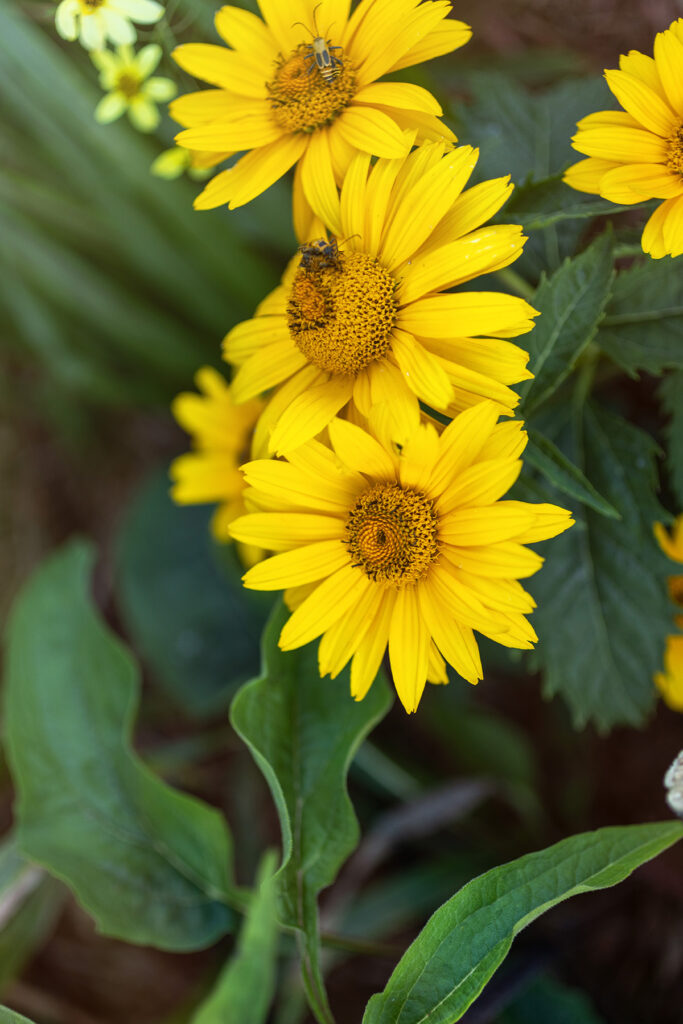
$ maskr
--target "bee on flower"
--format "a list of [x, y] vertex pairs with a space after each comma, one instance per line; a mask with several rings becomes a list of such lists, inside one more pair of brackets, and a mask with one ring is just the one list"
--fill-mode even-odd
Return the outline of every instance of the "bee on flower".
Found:
[[351, 693], [362, 700], [375, 678], [387, 647], [396, 690], [407, 712], [415, 712], [427, 681], [447, 683], [446, 662], [472, 684], [483, 677], [474, 629], [504, 646], [529, 649], [537, 638], [526, 617], [536, 605], [517, 580], [534, 574], [544, 559], [523, 545], [556, 536], [573, 524], [570, 512], [553, 505], [500, 500], [518, 477], [526, 436], [519, 421], [499, 422], [499, 407], [486, 400], [458, 415], [440, 434], [431, 423], [422, 423], [402, 447], [391, 445], [356, 424], [335, 418], [329, 425], [330, 448], [314, 439], [289, 454], [286, 460], [256, 460], [242, 468], [257, 505], [268, 510], [234, 519], [229, 530], [235, 539], [278, 553], [246, 572], [244, 586], [259, 590], [283, 590], [292, 613], [278, 640], [283, 651], [298, 648], [320, 637], [319, 670], [334, 677], [351, 661]]
[[133, 44], [138, 36], [132, 22], [148, 25], [156, 22], [162, 17], [164, 10], [163, 6], [155, 0], [61, 0], [55, 12], [55, 26], [60, 36], [69, 41], [79, 40], [86, 49], [100, 50], [109, 42], [115, 45]]
[[150, 77], [158, 65], [162, 55], [161, 46], [150, 44], [135, 53], [129, 45], [119, 46], [116, 51], [104, 50], [95, 51], [91, 55], [93, 62], [100, 72], [100, 84], [107, 93], [96, 107], [95, 118], [99, 123], [109, 123], [117, 119], [126, 112], [133, 125], [141, 132], [151, 132], [158, 126], [160, 119], [157, 103], [167, 101], [175, 95], [176, 87], [173, 81], [164, 77]]
[[[471, 34], [469, 27], [448, 17], [453, 7], [445, 0], [362, 0], [351, 14], [351, 0], [291, 0], [259, 0], [262, 19], [247, 11], [226, 5], [216, 15], [216, 30], [227, 45], [185, 44], [176, 49], [173, 56], [184, 70], [215, 87], [178, 98], [171, 108], [172, 116], [186, 128], [175, 140], [187, 149], [244, 154], [232, 167], [213, 178], [195, 202], [196, 209], [210, 209], [227, 203], [233, 209], [257, 197], [296, 164], [295, 199], [300, 204], [322, 185], [330, 191], [341, 179], [357, 151], [389, 159], [404, 158], [410, 145], [404, 129], [415, 130], [419, 139], [456, 139], [440, 118], [443, 110], [428, 90], [412, 84], [376, 81], [385, 75], [452, 51], [466, 43]], [[312, 37], [310, 27], [315, 22], [325, 34]]]
[[377, 429], [391, 440], [403, 442], [420, 423], [420, 402], [450, 416], [486, 398], [496, 402], [500, 410], [511, 411], [520, 400], [511, 386], [530, 377], [527, 352], [509, 340], [532, 329], [536, 311], [520, 297], [489, 291], [468, 291], [460, 286], [512, 263], [521, 253], [525, 239], [517, 225], [484, 226], [486, 221], [503, 205], [513, 188], [506, 177], [464, 189], [479, 156], [470, 146], [452, 150], [442, 141], [425, 143], [401, 159], [380, 158], [373, 165], [367, 153], [355, 155], [340, 190], [314, 195], [315, 206], [334, 236], [330, 243], [321, 238], [323, 222], [298, 217], [300, 248], [288, 267], [280, 286], [261, 304], [254, 318], [236, 326], [224, 339], [224, 358], [238, 368], [231, 386], [236, 402], [246, 401], [270, 388], [272, 393], [257, 429], [255, 451], [285, 453], [316, 436], [338, 413], [354, 420], [370, 417]]
[[642, 237], [642, 250], [656, 259], [683, 254], [683, 19], [679, 19], [655, 37], [653, 58], [634, 50], [620, 57], [620, 70], [606, 70], [605, 75], [609, 87], [623, 108], [619, 111], [607, 111], [591, 114], [581, 120], [573, 140], [574, 148], [588, 157], [570, 167], [565, 174], [565, 182], [578, 191], [597, 194], [610, 201], [627, 205], [638, 204], [650, 199], [663, 200], [647, 221]]
[[[674, 617], [675, 624], [682, 632], [668, 637], [664, 655], [664, 671], [655, 675], [655, 682], [666, 704], [674, 710], [683, 712], [683, 613]], [[678, 516], [670, 535], [661, 523], [655, 524], [654, 530], [656, 538], [663, 551], [671, 560], [683, 564], [683, 514]], [[672, 600], [683, 612], [683, 575], [675, 575], [669, 578], [669, 592]]]

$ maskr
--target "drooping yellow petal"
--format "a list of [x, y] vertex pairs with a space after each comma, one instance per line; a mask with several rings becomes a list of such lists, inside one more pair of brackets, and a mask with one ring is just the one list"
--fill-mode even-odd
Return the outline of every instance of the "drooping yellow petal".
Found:
[[643, 251], [655, 259], [660, 259], [668, 255], [667, 249], [664, 240], [663, 228], [669, 212], [675, 200], [668, 200], [656, 208], [649, 218], [644, 228], [641, 242]]
[[370, 164], [370, 154], [360, 151], [352, 160], [342, 186], [340, 200], [340, 212], [343, 236], [346, 240], [346, 246], [353, 250], [364, 250], [366, 195], [368, 171]]
[[432, 579], [428, 578], [422, 582], [418, 589], [420, 609], [429, 631], [441, 653], [457, 673], [473, 685], [483, 678], [483, 673], [478, 648], [470, 628], [462, 625], [450, 615], [442, 600], [438, 587], [434, 587]]
[[290, 339], [286, 318], [282, 315], [261, 315], [238, 324], [227, 334], [222, 343], [222, 355], [225, 360], [235, 365], [240, 365], [260, 350], [265, 345], [276, 343], [283, 343]]
[[388, 590], [382, 595], [382, 599], [373, 619], [369, 623], [369, 627], [352, 660], [350, 686], [352, 698], [362, 701], [377, 675], [389, 640], [389, 634], [397, 592], [393, 590]]
[[364, 252], [376, 257], [379, 251], [386, 218], [386, 213], [397, 176], [404, 162], [399, 159], [393, 160], [381, 159], [376, 162], [369, 175], [364, 199], [365, 213], [365, 227], [359, 238], [360, 246]]
[[412, 335], [396, 327], [392, 332], [391, 349], [396, 358], [399, 367], [410, 389], [422, 400], [432, 407], [441, 410], [447, 408], [453, 396], [453, 388], [448, 376], [437, 358], [415, 340]]
[[243, 577], [244, 586], [249, 589], [262, 590], [275, 590], [298, 586], [316, 581], [333, 574], [349, 563], [349, 555], [346, 547], [339, 538], [300, 546], [293, 550], [288, 550], [269, 558], [250, 569]]
[[671, 200], [671, 204], [667, 209], [665, 218], [663, 224], [663, 235], [664, 245], [668, 254], [673, 257], [680, 256], [683, 252], [683, 201], [681, 196]]
[[353, 396], [353, 377], [333, 377], [326, 382], [299, 395], [283, 413], [272, 431], [270, 440], [271, 450], [280, 455], [305, 443], [323, 430]]
[[232, 383], [233, 394], [236, 402], [243, 402], [270, 389], [270, 388], [293, 375], [306, 364], [306, 358], [292, 342], [290, 338], [264, 346], [246, 360], [239, 369]]
[[429, 649], [430, 637], [420, 611], [417, 595], [417, 587], [406, 587], [398, 591], [391, 621], [389, 636], [389, 656], [394, 684], [399, 697], [406, 711], [411, 714], [416, 711], [426, 683], [429, 660]]
[[351, 146], [369, 154], [389, 158], [399, 158], [405, 156], [408, 150], [403, 132], [387, 114], [373, 107], [351, 105], [345, 109], [336, 121], [334, 127]]
[[283, 650], [291, 650], [300, 647], [321, 635], [344, 615], [359, 601], [373, 584], [359, 569], [348, 564], [341, 568], [322, 582], [315, 590], [293, 613], [280, 634], [279, 645]]
[[271, 396], [266, 407], [259, 418], [254, 432], [252, 444], [252, 454], [254, 458], [266, 458], [270, 451], [270, 437], [272, 429], [282, 414], [289, 406], [294, 399], [307, 390], [320, 384], [327, 378], [315, 365], [308, 364], [277, 388]]
[[382, 592], [380, 588], [370, 587], [350, 610], [325, 632], [321, 639], [318, 654], [318, 663], [321, 676], [329, 674], [333, 679], [339, 674], [358, 649], [382, 602]]
[[429, 657], [427, 679], [428, 682], [435, 685], [448, 685], [449, 679], [445, 661], [432, 639], [429, 650]]
[[331, 515], [277, 512], [279, 513], [254, 513], [235, 520], [231, 526], [231, 535], [239, 541], [252, 544], [269, 551], [288, 551], [310, 543], [343, 538], [345, 525], [342, 518]]
[[[605, 77], [611, 90], [625, 110], [630, 114], [646, 129], [665, 138], [669, 137], [676, 128], [679, 121], [669, 105], [662, 100], [656, 91], [646, 84], [641, 78], [620, 70], [609, 70], [605, 72]], [[679, 75], [683, 69], [682, 63]]]
[[431, 591], [435, 600], [439, 602], [449, 616], [465, 626], [479, 630], [504, 631], [504, 624], [500, 613], [495, 613], [487, 609], [475, 593], [467, 588], [457, 577], [457, 573], [447, 560], [433, 565], [429, 577]]
[[391, 480], [397, 477], [397, 465], [390, 453], [365, 430], [347, 421], [336, 418], [328, 425], [330, 440], [335, 451], [344, 464], [356, 472], [365, 474], [376, 480]]
[[370, 382], [371, 402], [370, 419], [375, 432], [387, 445], [392, 441], [402, 445], [414, 432], [420, 423], [420, 412], [418, 399], [405, 383], [400, 370], [387, 360], [373, 362], [368, 366], [367, 371]]
[[290, 169], [303, 154], [308, 144], [307, 137], [295, 134], [281, 137], [278, 141], [248, 153], [239, 159], [234, 166], [211, 179], [204, 190], [196, 199], [194, 205], [196, 209], [210, 209], [229, 201], [231, 210], [247, 203], [267, 189]]
[[303, 190], [310, 207], [336, 236], [341, 236], [342, 229], [341, 225], [340, 202], [334, 177], [328, 139], [328, 131], [319, 130], [310, 137], [310, 142], [301, 162], [301, 182]]

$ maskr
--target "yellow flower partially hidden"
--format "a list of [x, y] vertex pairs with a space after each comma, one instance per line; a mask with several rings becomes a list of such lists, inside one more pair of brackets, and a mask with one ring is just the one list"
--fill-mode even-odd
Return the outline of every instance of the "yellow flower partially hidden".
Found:
[[649, 218], [642, 236], [642, 249], [656, 259], [683, 254], [683, 18], [655, 37], [654, 59], [635, 50], [620, 58], [620, 70], [606, 70], [605, 75], [609, 87], [624, 110], [593, 113], [578, 123], [578, 132], [573, 140], [574, 148], [588, 157], [568, 169], [563, 180], [577, 191], [597, 194], [617, 204], [633, 205], [651, 199], [665, 200]]
[[[260, 195], [300, 160], [295, 189], [309, 195], [322, 177], [329, 188], [341, 180], [354, 154], [359, 150], [379, 157], [400, 158], [409, 150], [403, 128], [415, 129], [421, 139], [456, 139], [439, 118], [443, 111], [432, 95], [420, 86], [397, 82], [377, 83], [377, 78], [454, 50], [467, 42], [472, 33], [464, 23], [447, 18], [453, 7], [445, 0], [362, 0], [350, 15], [351, 0], [258, 0], [263, 20], [249, 12], [227, 5], [216, 14], [216, 29], [229, 48], [205, 44], [183, 44], [173, 54], [182, 69], [216, 87], [179, 98], [170, 109], [173, 117], [187, 127], [175, 140], [187, 148], [228, 153], [247, 152], [232, 168], [216, 176], [194, 203], [197, 209], [210, 209], [226, 203], [233, 209]], [[313, 40], [324, 48], [327, 67], [321, 70], [316, 62]]]
[[85, 48], [92, 50], [101, 50], [108, 41], [116, 45], [133, 44], [136, 39], [136, 31], [131, 21], [143, 24], [151, 24], [156, 22], [162, 17], [164, 10], [163, 6], [155, 0], [61, 0], [55, 12], [55, 25], [59, 35], [70, 42], [78, 39]]
[[[673, 635], [668, 637], [664, 657], [664, 672], [654, 675], [655, 682], [665, 702], [673, 710], [683, 712], [683, 635]], [[655, 536], [664, 553], [672, 560], [683, 564], [683, 513], [676, 520], [670, 535], [662, 523], [654, 524]], [[673, 602], [683, 609], [683, 575], [675, 575], [669, 578], [669, 592]], [[683, 631], [683, 614], [675, 618], [675, 625]]]
[[326, 218], [339, 242], [307, 238], [286, 272], [282, 284], [260, 305], [255, 318], [237, 325], [225, 338], [223, 356], [239, 368], [231, 387], [238, 403], [271, 388], [275, 389], [257, 431], [256, 451], [286, 453], [317, 435], [342, 410], [348, 418], [369, 417], [383, 437], [402, 443], [420, 423], [420, 401], [451, 416], [483, 399], [492, 399], [503, 412], [513, 409], [520, 399], [510, 386], [531, 376], [526, 368], [528, 353], [506, 339], [531, 331], [536, 311], [519, 297], [494, 292], [445, 290], [512, 263], [520, 253], [525, 239], [517, 225], [481, 226], [506, 201], [512, 187], [506, 178], [487, 182], [462, 192], [479, 155], [468, 146], [444, 154], [444, 144], [428, 142], [400, 160], [379, 159], [372, 167], [366, 154], [356, 155]]
[[150, 77], [158, 65], [162, 55], [161, 47], [156, 44], [149, 44], [135, 53], [129, 45], [119, 46], [115, 52], [107, 50], [93, 52], [91, 56], [93, 62], [100, 72], [100, 84], [107, 92], [95, 110], [95, 119], [100, 123], [111, 123], [127, 111], [130, 120], [139, 131], [151, 132], [158, 126], [160, 119], [157, 103], [166, 101], [176, 94], [176, 84], [166, 77]]
[[202, 180], [209, 176], [215, 163], [214, 154], [208, 154], [208, 162], [203, 159], [207, 154], [193, 153], [178, 146], [174, 146], [161, 152], [155, 159], [150, 168], [150, 172], [155, 176], [167, 180], [174, 180], [180, 177], [186, 172], [195, 180]]
[[[169, 471], [173, 484], [170, 495], [177, 504], [196, 504], [219, 503], [211, 522], [212, 535], [220, 542], [231, 541], [230, 522], [247, 511], [244, 501], [245, 483], [239, 467], [248, 455], [254, 426], [264, 405], [257, 399], [238, 407], [233, 402], [227, 382], [214, 368], [204, 367], [198, 371], [195, 378], [200, 394], [186, 392], [177, 396], [172, 405], [172, 412], [179, 425], [191, 435], [195, 451], [174, 459]], [[250, 545], [240, 545], [240, 554], [245, 565], [253, 565], [263, 554], [262, 549]]]
[[313, 440], [290, 454], [287, 461], [259, 460], [242, 467], [260, 507], [269, 509], [234, 520], [231, 526], [232, 537], [279, 553], [246, 572], [244, 585], [256, 590], [286, 589], [285, 599], [293, 612], [280, 634], [279, 645], [284, 650], [296, 649], [320, 636], [319, 667], [321, 675], [337, 675], [351, 659], [351, 694], [362, 700], [376, 676], [387, 647], [396, 690], [407, 712], [415, 712], [427, 681], [447, 682], [445, 662], [473, 685], [482, 678], [482, 666], [473, 629], [508, 647], [531, 648], [537, 637], [525, 616], [536, 606], [517, 580], [534, 574], [544, 560], [523, 545], [558, 535], [572, 524], [570, 512], [552, 505], [499, 500], [518, 478], [526, 436], [519, 421], [498, 422], [498, 407], [487, 401], [459, 414], [440, 436], [431, 424], [422, 423], [400, 452], [349, 421], [334, 419], [329, 428], [331, 449]]

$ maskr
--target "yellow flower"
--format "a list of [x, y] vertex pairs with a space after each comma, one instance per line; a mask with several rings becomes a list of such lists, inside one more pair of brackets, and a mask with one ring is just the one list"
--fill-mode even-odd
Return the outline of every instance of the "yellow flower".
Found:
[[[655, 682], [665, 702], [674, 710], [683, 712], [683, 635], [673, 635], [668, 638], [664, 656], [664, 672], [655, 675]], [[683, 513], [677, 517], [670, 535], [662, 523], [654, 524], [655, 536], [661, 548], [670, 559], [683, 564]], [[669, 592], [673, 602], [683, 609], [683, 575], [675, 575], [669, 578]], [[683, 614], [675, 617], [675, 624], [679, 629], [683, 629]]]
[[255, 318], [237, 325], [224, 339], [224, 357], [239, 368], [231, 387], [238, 403], [271, 388], [276, 388], [257, 431], [256, 452], [287, 452], [315, 436], [343, 409], [347, 418], [370, 417], [381, 434], [401, 443], [420, 423], [419, 400], [449, 416], [488, 397], [504, 411], [512, 410], [520, 400], [510, 385], [532, 376], [526, 369], [529, 354], [506, 339], [532, 330], [535, 311], [522, 299], [502, 293], [459, 290], [445, 295], [444, 290], [505, 266], [517, 258], [525, 240], [518, 225], [481, 226], [503, 203], [513, 188], [505, 178], [487, 182], [462, 192], [478, 157], [469, 146], [444, 154], [444, 143], [428, 142], [400, 160], [379, 159], [372, 167], [367, 153], [355, 156], [340, 192], [328, 206], [326, 220], [340, 242], [319, 239], [301, 247], [277, 289], [260, 305]]
[[353, 423], [335, 418], [328, 429], [332, 450], [317, 441], [308, 442], [283, 460], [257, 460], [242, 469], [263, 511], [237, 519], [230, 525], [233, 538], [279, 552], [245, 574], [245, 586], [260, 590], [286, 589], [285, 599], [293, 613], [279, 635], [282, 650], [296, 649], [320, 636], [319, 667], [321, 675], [336, 676], [351, 659], [351, 695], [361, 700], [374, 680], [387, 647], [396, 690], [408, 713], [416, 710], [426, 682], [447, 682], [445, 661], [472, 684], [482, 678], [482, 667], [473, 629], [508, 647], [531, 648], [537, 636], [525, 617], [535, 604], [517, 581], [536, 572], [543, 558], [522, 546], [557, 535], [572, 524], [570, 512], [552, 505], [499, 500], [518, 477], [526, 436], [519, 421], [498, 422], [499, 409], [493, 402], [482, 402], [458, 415], [440, 436], [432, 424], [422, 423], [400, 452]]
[[130, 45], [119, 46], [116, 51], [102, 50], [91, 53], [92, 60], [100, 72], [100, 84], [107, 92], [95, 109], [95, 119], [100, 123], [109, 123], [117, 119], [126, 111], [133, 125], [140, 131], [151, 132], [157, 127], [160, 117], [156, 104], [170, 99], [177, 92], [174, 82], [165, 77], [149, 77], [157, 67], [162, 55], [161, 47], [155, 44], [148, 44], [136, 54]]
[[57, 31], [62, 38], [72, 41], [78, 38], [85, 48], [93, 50], [102, 49], [108, 41], [116, 45], [130, 44], [136, 41], [136, 31], [130, 20], [143, 24], [151, 24], [156, 22], [162, 17], [164, 10], [163, 6], [153, 0], [62, 0], [55, 11], [55, 23]]
[[[183, 96], [172, 105], [171, 114], [187, 128], [175, 140], [186, 148], [234, 153], [248, 151], [232, 168], [216, 176], [196, 200], [196, 209], [210, 209], [226, 203], [233, 209], [257, 197], [300, 160], [294, 190], [309, 195], [321, 176], [329, 188], [339, 182], [357, 150], [392, 159], [406, 155], [408, 144], [402, 129], [417, 129], [420, 138], [456, 139], [439, 118], [442, 110], [432, 95], [420, 86], [396, 82], [376, 83], [381, 76], [452, 51], [466, 43], [472, 33], [464, 23], [447, 18], [452, 8], [447, 0], [362, 0], [350, 16], [351, 0], [258, 0], [263, 20], [249, 12], [226, 5], [216, 15], [216, 30], [229, 47], [191, 43], [177, 48], [173, 56], [184, 70], [218, 88]], [[331, 66], [322, 73], [316, 65], [312, 40], [320, 35]]]
[[[201, 180], [210, 175], [211, 169], [215, 164], [214, 154], [192, 153], [177, 146], [174, 146], [161, 152], [155, 159], [150, 168], [152, 174], [162, 179], [171, 180], [177, 179], [186, 172], [195, 180]], [[203, 159], [209, 157], [208, 161]]]
[[593, 113], [579, 122], [572, 146], [589, 157], [568, 168], [564, 180], [576, 190], [597, 194], [618, 204], [636, 204], [652, 198], [665, 200], [649, 218], [642, 236], [643, 250], [654, 258], [683, 255], [683, 18], [655, 37], [654, 59], [635, 50], [620, 58], [620, 70], [607, 70], [605, 74], [609, 87], [625, 110]]
[[[194, 504], [219, 503], [212, 519], [211, 528], [215, 539], [223, 542], [231, 540], [229, 528], [233, 519], [245, 512], [243, 477], [238, 467], [247, 455], [254, 426], [264, 404], [257, 399], [238, 407], [233, 404], [228, 384], [213, 367], [204, 367], [197, 372], [195, 380], [200, 393], [182, 393], [175, 398], [172, 409], [175, 420], [192, 436], [195, 451], [175, 459], [170, 468], [170, 475], [174, 483], [170, 493], [177, 504]], [[242, 559], [245, 565], [254, 564], [264, 552], [251, 546], [240, 545]]]

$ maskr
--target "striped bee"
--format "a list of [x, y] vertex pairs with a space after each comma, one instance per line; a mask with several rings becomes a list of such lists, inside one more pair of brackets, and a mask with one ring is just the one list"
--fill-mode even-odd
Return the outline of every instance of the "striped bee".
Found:
[[317, 9], [322, 5], [318, 4], [315, 8], [313, 14], [315, 32], [300, 22], [296, 22], [292, 27], [299, 25], [311, 33], [313, 39], [312, 43], [306, 44], [306, 59], [311, 61], [308, 70], [308, 75], [317, 69], [325, 82], [330, 83], [339, 76], [344, 63], [334, 55], [334, 51], [341, 51], [342, 47], [330, 45], [330, 41], [319, 35], [316, 20]]
[[336, 239], [332, 238], [329, 242], [322, 238], [308, 244], [299, 246], [302, 257], [299, 266], [305, 270], [318, 271], [328, 268], [340, 269], [339, 252]]

